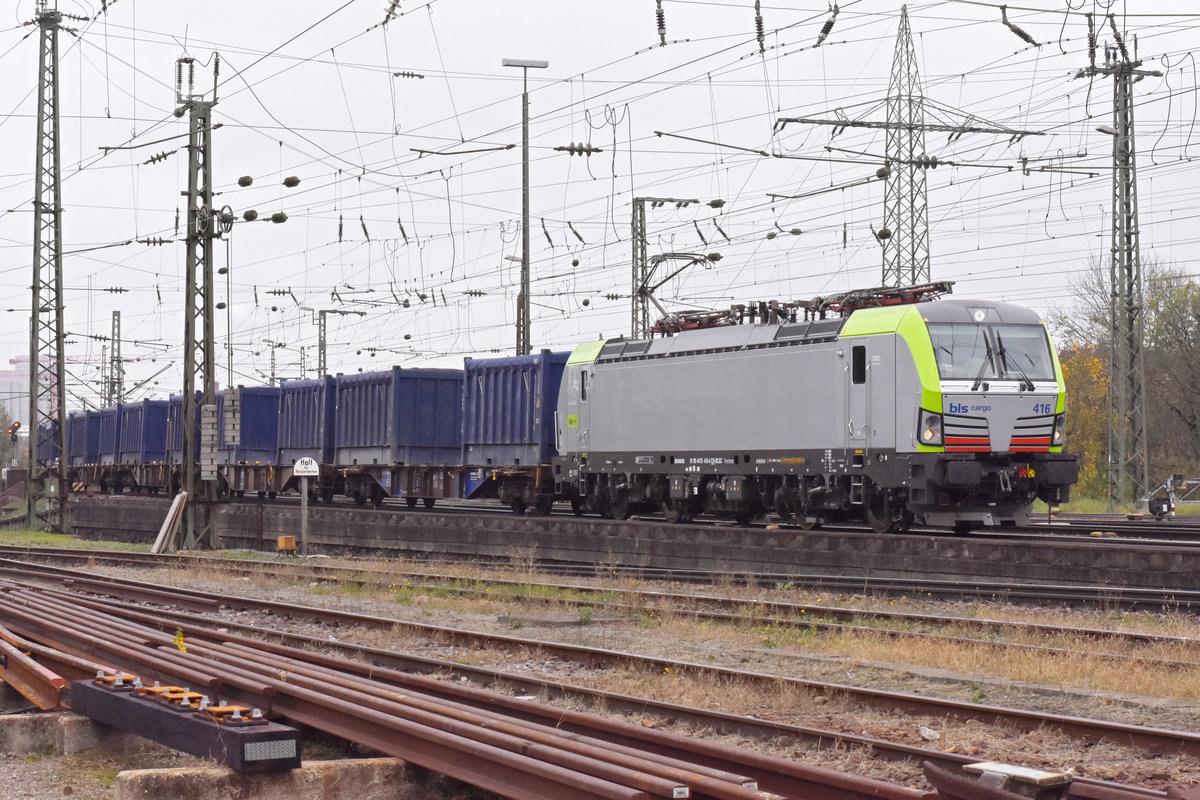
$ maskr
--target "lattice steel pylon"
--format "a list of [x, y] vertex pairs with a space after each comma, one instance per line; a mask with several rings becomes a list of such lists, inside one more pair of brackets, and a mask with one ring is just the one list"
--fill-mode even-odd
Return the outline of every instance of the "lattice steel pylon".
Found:
[[906, 6], [902, 5], [887, 99], [887, 119], [886, 148], [890, 169], [885, 185], [883, 230], [890, 232], [890, 236], [880, 236], [883, 252], [882, 286], [918, 285], [931, 281], [926, 170], [918, 161], [925, 155], [925, 100], [921, 84]]
[[106, 387], [105, 405], [110, 407], [124, 402], [124, 368], [121, 353], [121, 314], [120, 310], [114, 310], [112, 314], [111, 333], [111, 344], [108, 368], [108, 379]]
[[632, 205], [632, 221], [631, 228], [632, 250], [631, 313], [630, 338], [644, 338], [650, 336], [650, 300], [646, 290], [648, 280], [651, 273], [648, 252], [647, 221], [646, 204], [656, 207], [672, 204], [677, 208], [683, 208], [701, 202], [697, 199], [685, 199], [670, 197], [634, 197]]
[[[212, 109], [217, 103], [215, 74], [211, 101], [194, 92], [193, 74], [194, 62], [190, 57], [177, 61], [177, 101], [182, 104], [175, 114], [189, 114], [187, 219], [185, 282], [183, 391], [182, 413], [181, 484], [187, 495], [183, 521], [184, 548], [213, 547], [217, 543], [209, 518], [210, 506], [217, 493], [216, 454], [216, 383], [213, 255], [216, 227], [222, 224], [221, 217], [213, 208], [212, 170]], [[183, 87], [185, 67], [187, 71], [187, 92]]]
[[34, 206], [34, 238], [30, 344], [29, 485], [27, 505], [27, 527], [65, 533], [71, 530], [66, 488], [65, 348], [59, 142], [58, 35], [63, 16], [57, 9], [48, 8], [46, 0], [39, 0], [36, 21], [40, 29], [37, 145], [36, 150]]
[[1113, 23], [1118, 46], [1105, 48], [1105, 64], [1100, 68], [1093, 64], [1075, 74], [1077, 78], [1099, 76], [1112, 77], [1114, 82], [1112, 131], [1113, 141], [1112, 216], [1110, 254], [1110, 343], [1108, 463], [1108, 510], [1144, 497], [1149, 486], [1149, 480], [1144, 382], [1144, 305], [1137, 206], [1133, 82], [1147, 76], [1162, 77], [1160, 71], [1139, 69], [1143, 61], [1130, 56]]
[[[887, 169], [876, 174], [886, 180], [883, 224], [875, 234], [883, 249], [882, 285], [890, 287], [921, 285], [931, 281], [926, 170], [938, 166], [938, 157], [925, 152], [925, 132], [948, 132], [951, 143], [967, 133], [1007, 134], [1013, 143], [1025, 136], [1045, 134], [1039, 131], [1019, 130], [967, 114], [925, 97], [921, 87], [906, 5], [902, 7], [886, 106], [886, 121], [850, 117], [840, 107], [833, 118], [778, 118], [776, 132], [790, 123], [818, 124], [834, 127], [833, 137], [850, 128], [883, 129], [887, 131], [885, 162]], [[878, 103], [863, 103], [871, 112]], [[926, 122], [926, 116], [934, 116], [934, 122]]]

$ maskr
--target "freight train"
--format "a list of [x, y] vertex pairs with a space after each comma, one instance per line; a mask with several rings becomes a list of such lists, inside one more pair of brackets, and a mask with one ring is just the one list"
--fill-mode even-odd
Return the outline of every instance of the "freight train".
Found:
[[[1043, 323], [1034, 311], [1011, 303], [935, 298], [950, 291], [948, 282], [898, 289], [875, 289], [797, 303], [736, 306], [727, 312], [662, 319], [649, 338], [588, 341], [569, 353], [466, 360], [463, 370], [400, 369], [221, 391], [217, 399], [216, 459], [221, 493], [272, 495], [297, 488], [290, 465], [305, 455], [323, 465], [309, 491], [327, 503], [337, 494], [379, 506], [387, 496], [430, 507], [443, 498], [496, 498], [517, 512], [549, 513], [556, 501], [615, 519], [649, 511], [683, 522], [703, 513], [748, 521], [771, 514], [807, 530], [826, 522], [863, 521], [876, 531], [902, 530], [913, 524], [949, 527], [1024, 524], [1036, 498], [1051, 505], [1066, 502], [1079, 473], [1074, 455], [1065, 452], [1065, 389], [1061, 369]], [[172, 491], [177, 488], [182, 439], [182, 397], [70, 415], [68, 469], [77, 489]]]

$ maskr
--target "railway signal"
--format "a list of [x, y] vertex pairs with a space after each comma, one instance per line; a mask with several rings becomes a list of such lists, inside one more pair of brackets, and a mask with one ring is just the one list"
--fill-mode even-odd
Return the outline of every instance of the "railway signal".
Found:
[[18, 421], [14, 421], [8, 428], [8, 433], [10, 437], [10, 441], [15, 444], [18, 440], [18, 432], [21, 427], [21, 423]]

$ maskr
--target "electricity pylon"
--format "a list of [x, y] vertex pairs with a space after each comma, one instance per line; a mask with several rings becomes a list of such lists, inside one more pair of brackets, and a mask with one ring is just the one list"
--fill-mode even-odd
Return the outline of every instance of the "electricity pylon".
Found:
[[124, 402], [125, 395], [124, 388], [124, 368], [121, 353], [121, 314], [120, 310], [113, 310], [112, 316], [110, 344], [111, 344], [108, 368], [108, 378], [105, 388], [105, 405], [110, 407]]
[[[791, 122], [833, 126], [833, 137], [848, 128], [870, 128], [887, 130], [886, 179], [883, 225], [875, 232], [883, 251], [882, 285], [895, 287], [924, 284], [931, 281], [926, 171], [937, 166], [938, 158], [925, 152], [925, 132], [946, 132], [951, 142], [968, 133], [1006, 134], [1014, 141], [1028, 135], [1044, 135], [1037, 131], [1024, 131], [989, 122], [936, 102], [924, 96], [920, 81], [906, 6], [902, 6], [886, 105], [886, 121], [864, 119], [867, 114], [881, 104], [872, 102], [859, 118], [851, 118], [841, 109], [835, 109], [835, 118], [781, 118], [776, 121], [776, 131]], [[936, 121], [926, 122], [927, 113], [936, 117]], [[948, 121], [956, 117], [962, 121]]]
[[59, 141], [58, 32], [64, 16], [56, 9], [48, 8], [47, 0], [38, 0], [36, 20], [40, 30], [36, 160], [35, 167], [33, 273], [30, 341], [29, 486], [27, 506], [27, 526], [32, 529], [69, 533], [70, 529], [66, 490], [66, 473], [65, 348]]
[[919, 75], [906, 6], [902, 6], [887, 99], [887, 154], [890, 161], [884, 194], [884, 230], [890, 230], [891, 237], [879, 236], [883, 251], [882, 286], [899, 286], [923, 284], [931, 281], [927, 202], [926, 166], [917, 164], [916, 158], [925, 155], [925, 100]]
[[[193, 78], [194, 62], [190, 57], [177, 61], [177, 116], [189, 113], [186, 261], [185, 270], [184, 348], [182, 418], [177, 423], [182, 429], [182, 488], [187, 494], [183, 520], [184, 548], [214, 547], [217, 541], [209, 518], [210, 506], [217, 494], [216, 439], [216, 382], [213, 251], [218, 226], [225, 224], [213, 206], [212, 169], [212, 110], [216, 103], [216, 67], [211, 101], [202, 93], [195, 93]], [[184, 67], [188, 70], [186, 94], [183, 85]]]
[[1149, 486], [1147, 455], [1147, 426], [1144, 391], [1144, 306], [1137, 208], [1133, 83], [1147, 76], [1161, 77], [1161, 71], [1139, 69], [1143, 62], [1130, 56], [1110, 15], [1117, 46], [1105, 46], [1105, 64], [1099, 68], [1094, 62], [1094, 49], [1091, 66], [1076, 72], [1076, 78], [1100, 76], [1113, 78], [1113, 130], [1100, 129], [1113, 136], [1112, 220], [1110, 252], [1110, 342], [1108, 461], [1108, 510], [1144, 497]]

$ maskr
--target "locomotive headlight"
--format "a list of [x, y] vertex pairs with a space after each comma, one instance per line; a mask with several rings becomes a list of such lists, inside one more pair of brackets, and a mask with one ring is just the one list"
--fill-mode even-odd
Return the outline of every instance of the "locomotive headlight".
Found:
[[919, 443], [928, 446], [939, 446], [943, 444], [943, 427], [941, 414], [927, 411], [922, 409], [919, 414]]
[[1052, 442], [1053, 446], [1062, 446], [1065, 442], [1065, 414], [1058, 414], [1055, 418], [1055, 422]]

